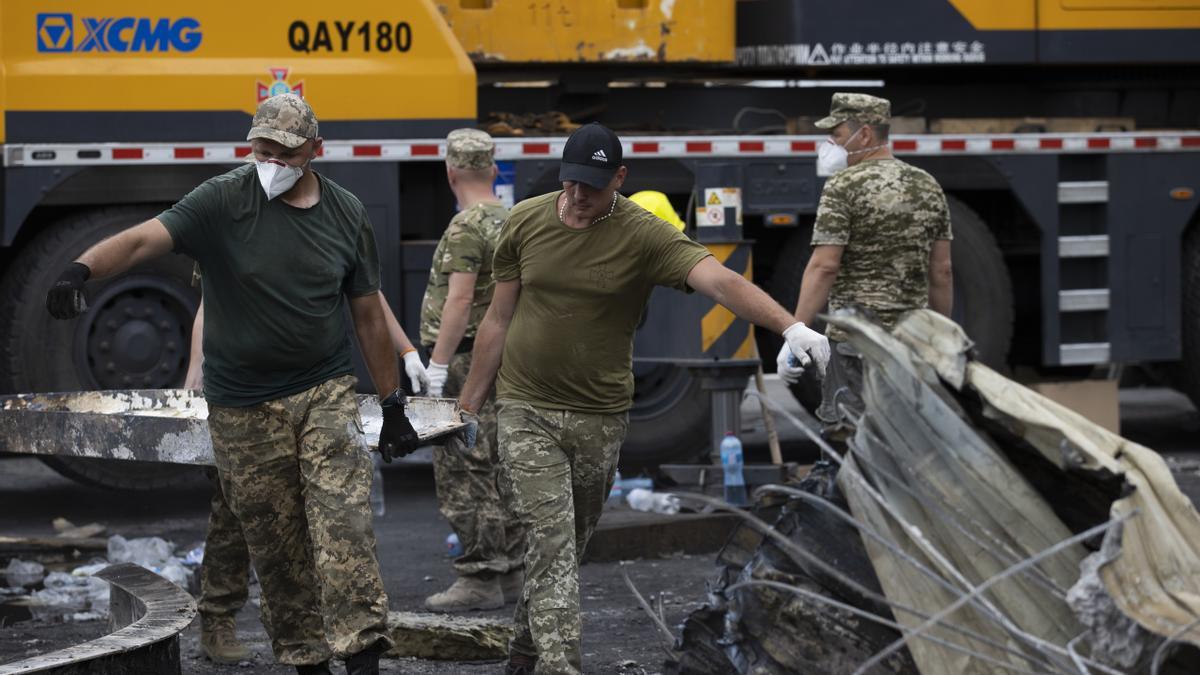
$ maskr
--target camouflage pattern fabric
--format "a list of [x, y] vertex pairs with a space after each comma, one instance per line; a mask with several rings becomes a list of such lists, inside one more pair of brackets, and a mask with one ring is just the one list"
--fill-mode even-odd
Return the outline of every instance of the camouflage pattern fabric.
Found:
[[[433, 463], [439, 508], [459, 537], [464, 553], [453, 561], [458, 576], [506, 574], [523, 566], [524, 532], [519, 520], [512, 514], [508, 480], [503, 476], [497, 453], [497, 420], [493, 393], [479, 411], [480, 424], [475, 448], [468, 449], [459, 437], [451, 437], [445, 446], [434, 446]], [[443, 396], [457, 399], [469, 371], [471, 362], [471, 352], [456, 355], [451, 359]]]
[[294, 94], [278, 94], [267, 99], [260, 104], [252, 121], [252, 127], [246, 138], [247, 141], [257, 138], [261, 138], [277, 142], [289, 148], [296, 148], [308, 140], [318, 136], [318, 123], [314, 112], [304, 99]]
[[851, 419], [856, 419], [864, 410], [864, 403], [861, 397], [863, 388], [863, 364], [861, 355], [851, 344], [830, 340], [831, 355], [822, 384], [822, 400], [816, 412], [816, 416], [822, 423], [822, 430], [828, 440], [841, 442], [846, 440], [852, 427], [843, 411], [849, 414]]
[[355, 654], [381, 640], [390, 645], [386, 629], [387, 602], [375, 552], [375, 540], [368, 497], [373, 471], [354, 394], [355, 377], [341, 376], [299, 393], [247, 407], [233, 408], [210, 405], [208, 422], [224, 496], [241, 525], [262, 589], [262, 616], [277, 659], [284, 664], [316, 664], [329, 658], [331, 649], [337, 655]]
[[199, 612], [204, 625], [214, 625], [223, 620], [231, 620], [244, 605], [248, 596], [249, 571], [250, 565], [249, 551], [238, 520], [228, 505], [215, 470], [209, 469], [205, 472], [215, 488], [210, 503], [210, 514], [205, 543], [204, 557], [200, 572], [201, 595], [198, 604]]
[[628, 427], [628, 413], [600, 414], [541, 408], [513, 400], [498, 401], [500, 460], [511, 482], [513, 508], [526, 529], [525, 585], [514, 616], [516, 632], [509, 651], [537, 657], [536, 674], [576, 674], [582, 672], [580, 638], [579, 562], [594, 531], [614, 479], [619, 451]]
[[815, 122], [815, 126], [822, 129], [831, 129], [847, 121], [863, 124], [881, 125], [890, 123], [890, 103], [887, 99], [860, 93], [838, 92], [833, 94], [831, 101], [830, 115]]
[[507, 209], [499, 203], [480, 203], [460, 212], [453, 217], [442, 236], [435, 251], [421, 310], [420, 341], [425, 344], [435, 345], [440, 328], [442, 313], [449, 290], [449, 278], [452, 273], [478, 273], [468, 325], [464, 334], [466, 338], [474, 338], [492, 299], [495, 284], [492, 273], [493, 257], [502, 227], [508, 215]]
[[469, 128], [453, 130], [447, 137], [446, 164], [455, 169], [480, 170], [490, 168], [494, 162], [495, 143], [487, 133], [477, 129]]
[[[829, 298], [829, 311], [858, 306], [871, 310], [889, 330], [903, 312], [928, 306], [929, 291], [929, 259], [933, 241], [953, 238], [945, 195], [936, 180], [926, 172], [896, 159], [865, 160], [836, 173], [825, 184], [815, 221], [812, 245], [844, 245], [840, 267]], [[826, 333], [830, 340], [845, 341], [846, 335], [831, 325]]]

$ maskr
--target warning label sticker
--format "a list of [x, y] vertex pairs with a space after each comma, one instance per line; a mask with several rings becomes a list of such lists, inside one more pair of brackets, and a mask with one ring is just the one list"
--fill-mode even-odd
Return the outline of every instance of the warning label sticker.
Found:
[[737, 48], [736, 59], [739, 66], [791, 66], [886, 65], [963, 64], [986, 63], [986, 45], [980, 41], [944, 40], [938, 41], [904, 42], [801, 43], [795, 44], [746, 46]]
[[733, 209], [734, 222], [738, 225], [742, 225], [741, 202], [741, 188], [726, 187], [728, 188], [705, 188], [704, 193], [704, 199], [703, 206], [697, 208], [697, 224], [701, 226], [722, 226], [726, 224], [729, 217], [727, 209]]

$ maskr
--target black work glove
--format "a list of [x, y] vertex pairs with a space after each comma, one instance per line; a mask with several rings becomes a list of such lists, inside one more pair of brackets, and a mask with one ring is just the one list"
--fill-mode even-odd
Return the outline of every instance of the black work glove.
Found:
[[471, 449], [475, 448], [477, 441], [479, 422], [479, 415], [466, 409], [460, 408], [460, 419], [466, 426], [460, 433], [462, 439], [467, 449]]
[[384, 461], [389, 464], [393, 459], [406, 456], [418, 448], [420, 443], [417, 433], [406, 416], [404, 409], [405, 399], [398, 389], [380, 402], [383, 418], [383, 423], [379, 438], [378, 449]]
[[65, 269], [48, 293], [46, 305], [48, 311], [56, 319], [70, 319], [79, 316], [87, 307], [84, 291], [84, 284], [90, 275], [90, 269], [84, 264], [77, 262], [72, 262]]

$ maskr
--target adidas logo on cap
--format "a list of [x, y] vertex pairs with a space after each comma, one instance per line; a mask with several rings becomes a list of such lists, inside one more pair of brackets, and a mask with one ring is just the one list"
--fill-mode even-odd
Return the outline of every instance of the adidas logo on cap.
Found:
[[603, 149], [599, 149], [594, 152], [591, 157], [592, 161], [597, 161], [607, 163], [608, 159], [606, 154]]

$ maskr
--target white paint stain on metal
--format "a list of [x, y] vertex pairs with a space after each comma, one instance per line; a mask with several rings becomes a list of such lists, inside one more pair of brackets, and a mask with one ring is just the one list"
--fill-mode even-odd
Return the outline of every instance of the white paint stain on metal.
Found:
[[603, 53], [600, 58], [603, 60], [628, 60], [651, 59], [655, 59], [658, 54], [643, 41], [639, 41], [639, 45], [623, 48], [616, 48]]

